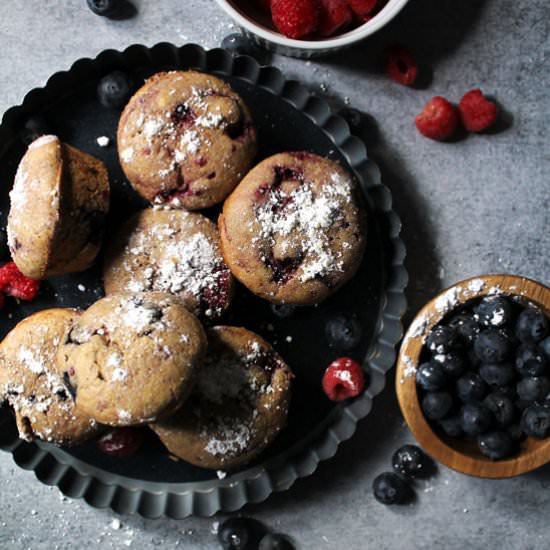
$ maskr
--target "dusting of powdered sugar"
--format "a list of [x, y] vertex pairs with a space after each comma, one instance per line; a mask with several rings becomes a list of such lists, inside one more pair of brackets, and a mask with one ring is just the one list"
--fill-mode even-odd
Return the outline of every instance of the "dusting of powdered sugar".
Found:
[[455, 308], [459, 302], [459, 294], [461, 290], [461, 287], [452, 287], [437, 298], [435, 302], [435, 306], [436, 310], [440, 313], [446, 313]]
[[252, 436], [251, 430], [249, 426], [243, 423], [241, 419], [231, 418], [228, 417], [221, 420], [217, 427], [221, 431], [222, 436], [213, 436], [205, 430], [201, 433], [201, 437], [209, 437], [208, 442], [204, 449], [213, 456], [218, 456], [222, 457], [236, 455], [246, 449]]
[[480, 292], [485, 286], [485, 281], [482, 279], [477, 278], [472, 280], [468, 283], [467, 288], [470, 292], [476, 294]]
[[35, 374], [40, 374], [44, 373], [45, 369], [44, 362], [44, 358], [40, 356], [39, 350], [33, 352], [32, 350], [26, 347], [21, 347], [18, 352], [17, 357], [23, 366], [28, 369]]
[[[335, 173], [331, 175], [331, 184], [314, 191], [312, 183], [304, 182], [290, 192], [286, 192], [279, 188], [274, 189], [269, 195], [266, 201], [256, 208], [256, 219], [260, 226], [259, 232], [252, 242], [266, 241], [272, 248], [277, 245], [283, 253], [288, 250], [291, 238], [299, 238], [303, 256], [299, 278], [301, 282], [306, 282], [329, 273], [343, 270], [343, 260], [341, 251], [330, 249], [330, 227], [340, 220], [344, 219], [344, 208], [352, 199], [351, 179]], [[256, 231], [251, 224], [251, 230]], [[279, 206], [285, 204], [284, 209]]]
[[28, 148], [29, 150], [33, 150], [42, 147], [42, 146], [53, 142], [58, 140], [57, 136], [51, 135], [43, 135], [31, 143]]

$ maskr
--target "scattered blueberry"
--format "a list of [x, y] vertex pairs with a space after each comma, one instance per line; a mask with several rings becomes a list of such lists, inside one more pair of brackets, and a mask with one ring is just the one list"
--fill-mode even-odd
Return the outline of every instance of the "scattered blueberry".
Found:
[[440, 392], [429, 392], [424, 395], [421, 405], [425, 416], [432, 420], [438, 420], [444, 418], [451, 410], [453, 403], [452, 395], [448, 392]]
[[483, 404], [491, 411], [498, 425], [502, 427], [506, 427], [510, 425], [514, 422], [516, 415], [516, 411], [512, 400], [506, 396], [495, 392], [490, 394], [483, 400]]
[[463, 434], [462, 425], [462, 420], [460, 415], [454, 415], [443, 419], [438, 422], [445, 434], [451, 437], [458, 437]]
[[257, 51], [257, 47], [253, 41], [247, 36], [241, 33], [235, 33], [225, 36], [221, 43], [221, 47], [235, 54], [252, 55]]
[[275, 533], [273, 534], [266, 534], [261, 540], [259, 545], [258, 550], [294, 550], [295, 548], [289, 539], [284, 535]]
[[428, 363], [424, 363], [419, 366], [416, 373], [416, 382], [424, 391], [435, 391], [443, 388], [447, 383], [447, 377], [439, 365], [433, 361]]
[[119, 10], [121, 2], [120, 0], [87, 0], [87, 4], [91, 11], [97, 15], [104, 16], [108, 17], [114, 15]]
[[513, 320], [514, 313], [512, 304], [510, 302], [505, 296], [487, 296], [482, 299], [474, 309], [474, 315], [476, 320], [482, 325], [486, 327], [493, 327], [497, 328], [505, 326]]
[[337, 349], [344, 350], [350, 350], [358, 346], [361, 340], [362, 334], [362, 327], [358, 319], [354, 316], [341, 314], [332, 318], [326, 323], [325, 332], [330, 345]]
[[526, 435], [538, 438], [543, 438], [550, 435], [550, 409], [543, 405], [539, 405], [535, 404], [528, 407], [524, 410], [521, 421], [521, 425], [522, 429]]
[[394, 504], [399, 504], [405, 502], [408, 498], [410, 494], [410, 490], [406, 483], [397, 474], [390, 472], [379, 474], [373, 481], [373, 493], [377, 501], [383, 504], [389, 505]]
[[540, 377], [526, 377], [519, 381], [516, 387], [517, 393], [521, 400], [530, 401], [541, 401], [545, 399], [550, 392], [550, 379], [541, 375]]
[[235, 517], [227, 520], [219, 526], [218, 533], [218, 539], [224, 550], [245, 550], [252, 535], [252, 526], [247, 518]]
[[454, 330], [445, 326], [437, 326], [432, 331], [427, 338], [426, 343], [427, 348], [434, 353], [443, 354], [450, 352], [457, 347], [458, 341], [457, 336]]
[[350, 107], [345, 107], [340, 110], [338, 114], [345, 119], [349, 126], [351, 130], [361, 130], [363, 123], [363, 117], [362, 113], [358, 110]]
[[544, 339], [539, 343], [539, 347], [548, 361], [550, 361], [550, 336]]
[[392, 465], [394, 470], [399, 474], [410, 477], [422, 476], [426, 463], [426, 456], [422, 450], [418, 446], [412, 445], [404, 445], [395, 452], [392, 458]]
[[514, 381], [516, 374], [514, 369], [510, 363], [493, 363], [489, 364], [484, 364], [480, 366], [479, 371], [480, 376], [487, 384], [497, 386], [506, 386]]
[[52, 129], [48, 121], [44, 117], [37, 115], [28, 118], [24, 123], [19, 135], [21, 140], [25, 145], [29, 145], [38, 138], [43, 135], [46, 135], [52, 133]]
[[296, 307], [292, 305], [286, 304], [271, 304], [270, 306], [272, 311], [277, 317], [282, 318], [288, 318], [292, 316], [296, 311]]
[[484, 363], [504, 362], [510, 355], [512, 350], [512, 346], [510, 341], [506, 334], [502, 331], [493, 329], [489, 329], [481, 332], [474, 341], [474, 350], [479, 359]]
[[479, 374], [470, 370], [457, 380], [456, 385], [456, 393], [460, 400], [466, 403], [468, 402], [479, 401], [483, 399], [487, 392], [487, 386]]
[[501, 459], [511, 455], [514, 449], [514, 444], [512, 439], [508, 432], [500, 430], [496, 430], [478, 436], [478, 446], [482, 454], [494, 460]]
[[467, 365], [461, 355], [455, 352], [450, 352], [445, 354], [438, 354], [434, 355], [433, 360], [438, 363], [438, 364], [446, 375], [450, 378], [458, 378], [466, 371]]
[[452, 318], [449, 323], [449, 327], [454, 330], [460, 340], [466, 345], [471, 345], [480, 331], [480, 328], [477, 322], [472, 316], [465, 313], [461, 313]]
[[545, 355], [541, 349], [532, 344], [524, 345], [519, 348], [516, 355], [516, 368], [521, 375], [526, 376], [539, 376], [545, 373], [548, 361]]
[[466, 403], [461, 410], [461, 423], [463, 431], [470, 436], [477, 436], [489, 430], [494, 424], [494, 418], [490, 410], [484, 405], [480, 403]]
[[101, 79], [98, 85], [97, 91], [99, 100], [102, 105], [109, 108], [120, 109], [124, 107], [132, 95], [133, 87], [133, 81], [124, 71], [114, 71]]
[[540, 309], [533, 307], [529, 307], [522, 311], [518, 317], [516, 324], [516, 335], [522, 342], [529, 343], [537, 343], [546, 337], [549, 332], [549, 323], [547, 317]]

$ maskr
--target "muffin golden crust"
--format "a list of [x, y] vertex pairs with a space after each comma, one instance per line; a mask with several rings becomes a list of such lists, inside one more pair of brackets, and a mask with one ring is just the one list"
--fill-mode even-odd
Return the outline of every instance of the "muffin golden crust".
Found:
[[26, 276], [37, 279], [84, 270], [91, 266], [99, 251], [103, 237], [105, 217], [109, 207], [109, 183], [107, 171], [102, 162], [62, 142], [55, 136], [43, 136], [32, 143], [23, 157], [18, 168], [13, 188], [10, 193], [11, 205], [7, 227], [10, 250], [15, 263]]
[[21, 438], [28, 440], [36, 438], [61, 445], [71, 445], [80, 443], [96, 434], [99, 428], [95, 420], [79, 408], [75, 403], [71, 388], [57, 364], [58, 347], [72, 327], [80, 312], [70, 309], [49, 309], [34, 314], [17, 324], [0, 344], [0, 402], [4, 398], [14, 411], [19, 432]]
[[174, 296], [161, 293], [113, 294], [98, 301], [82, 314], [59, 348], [58, 360], [63, 371], [74, 390], [77, 405], [100, 422], [112, 426], [123, 426], [144, 424], [172, 412], [183, 403], [193, 385], [206, 348], [206, 338], [199, 322]]
[[170, 203], [192, 210], [206, 208], [223, 201], [249, 169], [256, 154], [256, 133], [249, 110], [240, 97], [225, 82], [214, 76], [194, 71], [174, 71], [155, 74], [132, 97], [121, 116], [117, 137], [120, 162], [126, 175], [136, 191], [146, 199], [157, 204]]
[[260, 454], [275, 438], [286, 423], [289, 402], [292, 373], [283, 360], [264, 339], [244, 328], [221, 326], [207, 330], [209, 350], [195, 387], [186, 405], [174, 415], [151, 425], [163, 443], [172, 454], [200, 467], [214, 469], [231, 469], [247, 463]]
[[307, 152], [277, 154], [263, 161], [248, 174], [226, 201], [219, 219], [219, 225], [224, 259], [235, 277], [257, 295], [271, 302], [304, 305], [319, 303], [353, 277], [361, 262], [366, 242], [366, 225], [365, 212], [354, 181], [349, 173], [332, 161]]
[[229, 306], [234, 290], [234, 280], [222, 257], [218, 230], [215, 224], [202, 215], [181, 210], [147, 209], [136, 214], [125, 222], [106, 251], [103, 274], [106, 293], [156, 291], [168, 292], [177, 296], [188, 309], [203, 320], [210, 321], [219, 318]]

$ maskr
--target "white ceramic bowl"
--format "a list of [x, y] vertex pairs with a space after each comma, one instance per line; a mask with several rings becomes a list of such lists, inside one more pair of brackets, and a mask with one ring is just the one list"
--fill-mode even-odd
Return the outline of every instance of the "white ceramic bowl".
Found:
[[390, 0], [378, 14], [369, 21], [349, 31], [331, 38], [315, 40], [299, 40], [287, 38], [276, 30], [273, 25], [269, 14], [264, 12], [250, 1], [222, 0], [216, 0], [220, 6], [243, 30], [246, 34], [262, 47], [283, 55], [304, 58], [316, 57], [329, 54], [349, 47], [373, 34], [392, 20], [408, 2], [408, 0]]

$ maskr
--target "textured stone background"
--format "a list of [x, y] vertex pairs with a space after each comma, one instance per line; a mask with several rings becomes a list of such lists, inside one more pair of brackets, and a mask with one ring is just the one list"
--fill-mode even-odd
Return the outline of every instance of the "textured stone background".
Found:
[[[346, 99], [373, 118], [366, 136], [370, 154], [380, 165], [384, 179], [394, 193], [396, 207], [403, 219], [411, 278], [409, 317], [438, 288], [470, 275], [500, 271], [519, 273], [550, 283], [549, 168], [548, 129], [550, 125], [549, 91], [550, 5], [546, 0], [413, 0], [397, 19], [374, 38], [351, 51], [325, 61], [308, 63], [276, 57], [271, 60], [290, 76], [303, 80], [313, 89], [341, 105]], [[387, 467], [393, 449], [412, 439], [402, 422], [391, 386], [376, 401], [373, 414], [362, 424], [353, 440], [344, 445], [335, 459], [322, 465], [313, 477], [245, 512], [293, 536], [303, 549], [431, 549], [498, 548], [502, 550], [548, 549], [549, 545], [550, 467], [518, 479], [499, 481], [472, 480], [441, 467], [436, 478], [418, 484], [418, 502], [402, 508], [385, 508], [374, 501], [369, 487], [374, 476]], [[139, 15], [129, 20], [113, 22], [96, 17], [85, 8], [85, 0], [12, 0], [3, 2], [0, 23], [0, 112], [20, 102], [27, 90], [43, 84], [51, 73], [65, 69], [81, 56], [93, 57], [104, 48], [122, 48], [132, 43], [195, 42], [213, 48], [233, 28], [212, 0], [133, 0]], [[217, 548], [211, 531], [213, 520], [149, 521], [123, 517], [121, 529], [112, 529], [113, 513], [94, 510], [83, 503], [62, 498], [57, 490], [41, 486], [30, 473], [17, 470], [8, 454], [0, 454], [0, 549], [157, 548]], [[416, 134], [412, 118], [428, 98], [439, 93], [454, 101], [475, 85], [498, 98], [507, 114], [501, 131], [494, 135], [472, 136], [453, 144], [435, 144]], [[379, 73], [378, 62], [382, 47], [397, 40], [412, 46], [432, 74], [420, 91], [397, 86]]]

